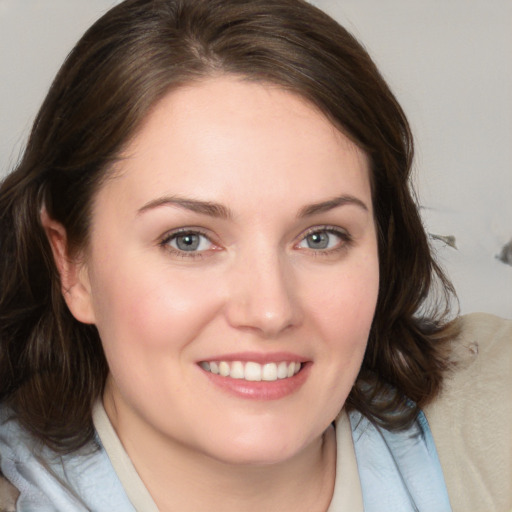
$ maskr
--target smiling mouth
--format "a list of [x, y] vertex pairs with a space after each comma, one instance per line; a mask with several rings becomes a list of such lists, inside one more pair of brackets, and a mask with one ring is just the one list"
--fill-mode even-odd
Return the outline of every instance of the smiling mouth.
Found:
[[263, 381], [270, 382], [290, 378], [297, 374], [301, 369], [302, 365], [300, 362], [274, 362], [263, 364], [249, 361], [244, 363], [240, 361], [204, 361], [199, 364], [204, 370], [213, 374], [234, 379], [244, 380], [254, 382]]

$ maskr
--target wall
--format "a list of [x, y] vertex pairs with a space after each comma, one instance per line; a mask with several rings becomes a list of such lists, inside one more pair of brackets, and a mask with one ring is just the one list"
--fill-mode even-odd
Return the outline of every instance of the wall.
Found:
[[[432, 0], [428, 2], [416, 0], [317, 0], [313, 2], [334, 16], [362, 41], [376, 61], [409, 116], [417, 142], [415, 174], [424, 221], [440, 260], [455, 284], [459, 294], [462, 312], [487, 311], [512, 318], [512, 267], [497, 258], [512, 238], [512, 57], [512, 0]], [[75, 41], [90, 23], [116, 2], [109, 0], [0, 0], [0, 172], [5, 173], [15, 163], [36, 111], [59, 65]]]

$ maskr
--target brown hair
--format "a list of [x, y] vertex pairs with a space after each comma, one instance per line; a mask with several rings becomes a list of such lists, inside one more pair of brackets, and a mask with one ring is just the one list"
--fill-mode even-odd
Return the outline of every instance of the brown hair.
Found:
[[[85, 33], [61, 68], [35, 121], [24, 155], [16, 170], [2, 182], [0, 193], [0, 397], [32, 434], [54, 448], [69, 452], [87, 442], [92, 436], [91, 406], [102, 392], [108, 369], [96, 327], [79, 323], [72, 317], [62, 297], [59, 276], [40, 219], [41, 207], [65, 227], [71, 253], [87, 246], [92, 199], [112, 166], [152, 108], [170, 89], [219, 73], [236, 74], [246, 79], [274, 83], [309, 100], [371, 157], [374, 208], [378, 231], [380, 270], [380, 293], [362, 370], [346, 404], [389, 428], [404, 427], [439, 389], [445, 364], [442, 341], [454, 333], [443, 321], [447, 306], [419, 314], [435, 281], [447, 299], [453, 290], [434, 260], [408, 183], [414, 149], [409, 127], [402, 110], [365, 50], [347, 31], [321, 11], [301, 0], [128, 0], [110, 10]], [[405, 397], [418, 405], [406, 405]]]

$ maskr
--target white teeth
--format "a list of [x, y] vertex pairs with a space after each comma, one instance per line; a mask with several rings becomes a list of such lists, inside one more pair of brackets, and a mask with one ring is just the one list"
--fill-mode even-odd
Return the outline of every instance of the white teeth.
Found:
[[262, 377], [262, 366], [256, 363], [252, 362], [248, 362], [245, 366], [244, 379], [250, 381], [261, 381]]
[[292, 377], [301, 369], [301, 363], [297, 362], [273, 362], [262, 365], [255, 362], [246, 362], [245, 364], [240, 361], [226, 362], [228, 361], [204, 361], [199, 364], [204, 370], [219, 375], [236, 379], [243, 379], [249, 381], [265, 381], [269, 382]]
[[267, 381], [273, 381], [277, 380], [277, 367], [276, 363], [268, 363], [263, 366], [262, 373], [262, 380]]
[[277, 369], [277, 378], [280, 379], [287, 378], [288, 374], [288, 366], [286, 362], [282, 362], [278, 364]]
[[236, 361], [232, 363], [231, 370], [229, 375], [231, 378], [238, 379], [243, 379], [244, 377], [244, 368], [243, 364], [239, 361]]
[[225, 377], [230, 375], [230, 367], [228, 363], [224, 361], [223, 361], [219, 363], [219, 373], [220, 375]]

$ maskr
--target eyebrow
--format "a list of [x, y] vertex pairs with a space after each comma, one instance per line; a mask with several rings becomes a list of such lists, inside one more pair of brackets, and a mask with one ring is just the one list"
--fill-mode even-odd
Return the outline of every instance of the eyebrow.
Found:
[[349, 205], [354, 205], [368, 212], [369, 210], [365, 203], [356, 197], [349, 195], [342, 195], [328, 200], [305, 206], [299, 210], [298, 218], [302, 218], [326, 212], [338, 207]]
[[138, 210], [137, 214], [141, 214], [147, 211], [163, 206], [176, 206], [201, 214], [213, 217], [227, 219], [232, 218], [232, 213], [228, 208], [220, 204], [212, 202], [196, 200], [187, 198], [183, 198], [175, 196], [158, 198], [147, 203]]
[[[139, 209], [137, 213], [138, 215], [150, 210], [164, 206], [175, 206], [201, 214], [217, 218], [227, 219], [231, 219], [233, 215], [230, 209], [223, 205], [218, 203], [174, 196], [165, 196], [148, 202]], [[354, 196], [348, 195], [343, 195], [328, 200], [304, 206], [298, 212], [297, 217], [302, 218], [326, 212], [338, 207], [349, 205], [354, 205], [368, 212], [368, 208], [364, 202]]]

